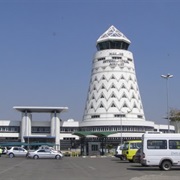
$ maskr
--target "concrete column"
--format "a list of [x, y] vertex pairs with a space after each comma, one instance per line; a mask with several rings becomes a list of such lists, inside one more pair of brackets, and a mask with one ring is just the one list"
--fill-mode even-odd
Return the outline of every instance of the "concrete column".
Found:
[[58, 114], [56, 111], [52, 113], [51, 116], [51, 136], [54, 136], [55, 138], [55, 144], [57, 145], [56, 148], [58, 150], [60, 150], [60, 121], [58, 115]]
[[24, 136], [30, 136], [31, 134], [31, 120], [32, 122], [31, 118], [32, 120], [32, 115], [26, 111], [24, 112], [22, 112], [22, 116], [21, 127], [21, 142], [25, 142]]

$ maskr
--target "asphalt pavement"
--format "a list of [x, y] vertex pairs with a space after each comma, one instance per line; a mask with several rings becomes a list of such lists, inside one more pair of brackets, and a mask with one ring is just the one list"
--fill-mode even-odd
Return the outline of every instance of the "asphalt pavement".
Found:
[[0, 180], [171, 180], [179, 180], [180, 174], [180, 167], [178, 168], [176, 167], [169, 171], [163, 171], [156, 167], [143, 167], [139, 164], [135, 163], [130, 163], [127, 161], [122, 161], [117, 158], [113, 157], [65, 157], [61, 160], [51, 159], [41, 159], [33, 160], [35, 159], [18, 158], [16, 157], [11, 159], [11, 158], [4, 156], [0, 157]]

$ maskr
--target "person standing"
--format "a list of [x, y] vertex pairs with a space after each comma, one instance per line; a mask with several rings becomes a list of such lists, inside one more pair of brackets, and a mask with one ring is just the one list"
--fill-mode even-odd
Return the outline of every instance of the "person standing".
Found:
[[0, 158], [2, 154], [2, 148], [0, 146]]

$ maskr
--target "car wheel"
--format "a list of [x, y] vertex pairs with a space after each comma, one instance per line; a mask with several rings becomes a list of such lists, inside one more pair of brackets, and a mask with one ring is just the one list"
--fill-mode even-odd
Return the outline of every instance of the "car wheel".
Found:
[[164, 160], [160, 166], [161, 169], [167, 171], [171, 169], [172, 165], [170, 161], [169, 160], [165, 160], [165, 162]]
[[13, 152], [12, 154], [11, 152], [9, 155], [10, 158], [13, 158], [14, 156]]
[[38, 159], [40, 157], [38, 155], [34, 155], [33, 157], [34, 159]]
[[56, 159], [60, 159], [61, 158], [60, 155], [56, 155], [55, 158]]
[[136, 158], [137, 157], [133, 156], [133, 161], [132, 159], [133, 163], [136, 163]]

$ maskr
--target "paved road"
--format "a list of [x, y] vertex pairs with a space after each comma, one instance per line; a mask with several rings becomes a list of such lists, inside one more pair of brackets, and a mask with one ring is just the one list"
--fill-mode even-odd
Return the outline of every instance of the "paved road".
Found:
[[40, 159], [36, 160], [23, 158], [15, 158], [11, 159], [4, 156], [0, 158], [0, 180], [179, 180], [180, 174], [180, 168], [174, 168], [170, 171], [163, 171], [158, 168], [146, 167], [142, 167], [138, 164], [126, 162], [113, 157], [101, 157], [95, 158], [85, 157], [87, 158], [78, 157], [74, 158], [70, 157], [66, 157], [62, 160], [58, 160], [52, 159], [51, 160], [45, 159]]

